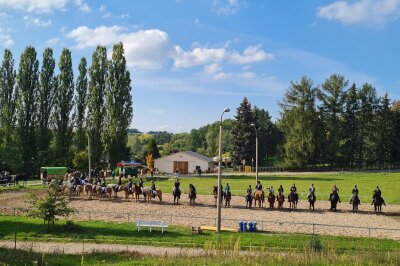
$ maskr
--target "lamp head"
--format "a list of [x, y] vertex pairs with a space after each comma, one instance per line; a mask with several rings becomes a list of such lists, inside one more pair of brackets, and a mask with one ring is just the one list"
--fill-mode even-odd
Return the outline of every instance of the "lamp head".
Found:
[[230, 109], [228, 108], [224, 108], [224, 112], [230, 112]]

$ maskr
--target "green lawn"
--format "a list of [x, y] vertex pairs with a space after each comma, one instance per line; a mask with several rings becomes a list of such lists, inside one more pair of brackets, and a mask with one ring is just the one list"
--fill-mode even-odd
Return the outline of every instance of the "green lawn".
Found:
[[347, 265], [351, 266], [356, 265], [400, 265], [400, 252], [374, 253], [369, 252], [355, 253], [315, 252], [311, 252], [307, 250], [300, 252], [285, 252], [284, 254], [272, 252], [261, 252], [255, 255], [249, 256], [238, 255], [235, 251], [226, 252], [202, 257], [185, 257], [181, 256], [177, 257], [157, 256], [142, 255], [137, 253], [130, 252], [110, 253], [101, 253], [78, 255], [54, 254], [48, 254], [0, 248], [0, 264], [11, 265], [66, 265], [70, 266], [77, 265], [117, 265], [121, 266], [130, 265], [168, 265], [175, 266], [200, 265], [198, 266], [225, 265], [229, 266], [256, 265]]
[[[167, 231], [163, 234], [158, 230], [150, 233], [145, 229], [139, 232], [133, 223], [117, 223], [94, 221], [75, 222], [72, 226], [67, 227], [65, 222], [60, 221], [56, 223], [54, 230], [47, 231], [43, 230], [43, 224], [41, 220], [24, 217], [0, 216], [0, 240], [13, 240], [15, 230], [17, 230], [17, 241], [46, 241], [107, 243], [173, 246], [198, 247], [214, 248], [219, 247], [231, 249], [236, 245], [244, 250], [253, 249], [282, 251], [280, 250], [293, 251], [300, 251], [307, 247], [314, 237], [312, 235], [296, 234], [246, 233], [231, 233], [225, 232], [220, 235], [213, 232], [205, 232], [199, 235], [191, 235], [191, 228], [186, 227], [170, 226]], [[394, 240], [366, 238], [323, 236], [319, 236], [322, 246], [328, 250], [343, 251], [358, 251], [383, 252], [400, 251], [400, 242]]]
[[[361, 201], [366, 202], [370, 201], [372, 197], [372, 192], [378, 184], [382, 190], [383, 195], [387, 203], [393, 203], [400, 204], [400, 173], [346, 173], [342, 174], [338, 173], [334, 174], [328, 173], [315, 173], [307, 175], [260, 175], [259, 178], [264, 188], [273, 185], [276, 192], [280, 184], [282, 185], [286, 194], [294, 182], [301, 198], [305, 199], [308, 193], [308, 189], [312, 183], [315, 185], [318, 198], [328, 200], [331, 189], [335, 183], [340, 190], [341, 197], [348, 198], [351, 196], [351, 191], [356, 183], [360, 191]], [[255, 175], [247, 176], [224, 175], [221, 182], [225, 185], [228, 182], [234, 195], [245, 195], [248, 185], [252, 185], [253, 189], [255, 184]], [[200, 194], [212, 194], [213, 188], [217, 183], [217, 176], [204, 177], [198, 177], [180, 178], [181, 188], [187, 190], [190, 183], [194, 184]], [[156, 185], [164, 191], [169, 192], [173, 190], [174, 178], [167, 180], [165, 179], [156, 181]], [[149, 180], [145, 180], [145, 186], [150, 186]]]

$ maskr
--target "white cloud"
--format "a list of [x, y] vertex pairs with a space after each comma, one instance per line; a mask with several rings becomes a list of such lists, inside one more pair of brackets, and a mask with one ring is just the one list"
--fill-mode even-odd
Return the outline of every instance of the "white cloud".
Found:
[[267, 53], [261, 49], [261, 45], [247, 47], [242, 54], [236, 52], [228, 51], [226, 46], [223, 48], [212, 48], [196, 47], [188, 51], [184, 51], [181, 47], [176, 45], [172, 53], [172, 57], [174, 60], [174, 68], [186, 68], [195, 66], [199, 65], [203, 65], [223, 62], [224, 60], [234, 64], [248, 64], [255, 63], [267, 60], [271, 60], [275, 57], [271, 54]]
[[53, 38], [52, 38], [46, 41], [46, 45], [51, 46], [51, 47], [59, 45], [61, 43], [61, 39], [57, 37]]
[[28, 27], [32, 25], [40, 27], [47, 27], [51, 25], [52, 23], [52, 21], [50, 19], [46, 20], [42, 20], [41, 18], [28, 16], [24, 16], [23, 19], [25, 21], [25, 25]]
[[398, 18], [400, 11], [400, 0], [358, 0], [352, 3], [349, 3], [345, 1], [337, 1], [329, 5], [325, 6], [319, 8], [317, 15], [321, 18], [332, 20], [337, 20], [345, 24], [365, 23], [368, 24], [380, 25], [384, 24], [387, 20], [394, 19]]
[[85, 0], [75, 0], [75, 4], [79, 9], [81, 11], [87, 13], [91, 12], [91, 8], [88, 4], [83, 1]]
[[28, 12], [46, 13], [49, 12], [56, 10], [64, 9], [68, 1], [69, 0], [0, 0], [0, 7], [5, 7], [23, 11]]
[[126, 13], [122, 14], [119, 16], [121, 19], [125, 19], [130, 17], [130, 14], [129, 13]]
[[4, 47], [5, 48], [10, 48], [14, 43], [14, 42], [11, 37], [12, 36], [8, 34], [9, 30], [5, 29], [0, 27], [0, 45]]
[[222, 67], [217, 63], [213, 63], [215, 64], [211, 64], [204, 67], [204, 72], [208, 74], [214, 74], [222, 70]]
[[249, 79], [254, 78], [258, 77], [257, 76], [254, 72], [246, 72], [238, 74], [238, 77]]
[[217, 74], [213, 75], [213, 79], [216, 80], [222, 80], [226, 79], [230, 77], [232, 77], [232, 73], [218, 72], [220, 73], [215, 73]]
[[216, 13], [220, 15], [231, 15], [237, 13], [240, 9], [240, 8], [243, 4], [237, 0], [214, 0], [213, 3], [213, 8], [212, 10]]
[[261, 49], [261, 45], [256, 45], [258, 46], [250, 46], [245, 49], [242, 55], [236, 52], [231, 55], [231, 62], [237, 64], [247, 64], [259, 62], [267, 60], [271, 60], [274, 59], [274, 55], [265, 52], [265, 51]]
[[129, 32], [125, 33], [125, 29], [119, 26], [113, 26], [109, 27], [103, 26], [92, 29], [85, 26], [81, 26], [73, 30], [67, 34], [67, 37], [76, 41], [76, 49], [83, 49], [99, 45], [110, 46], [118, 42], [123, 42], [128, 66], [146, 69], [152, 69], [161, 67], [168, 58], [169, 54], [170, 46], [169, 38], [167, 33], [157, 29], [141, 30], [134, 32]]

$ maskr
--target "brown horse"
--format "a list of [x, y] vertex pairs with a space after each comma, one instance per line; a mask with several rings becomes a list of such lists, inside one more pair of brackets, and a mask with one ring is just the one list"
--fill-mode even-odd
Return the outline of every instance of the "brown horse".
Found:
[[113, 187], [114, 195], [114, 199], [117, 199], [118, 198], [117, 194], [119, 193], [117, 192], [124, 191], [125, 191], [125, 186], [123, 185], [117, 185]]
[[196, 192], [192, 189], [189, 189], [189, 193], [188, 197], [190, 201], [190, 205], [194, 205], [195, 203], [196, 196]]
[[101, 186], [96, 186], [97, 190], [97, 193], [100, 199], [102, 199], [108, 194], [111, 199], [112, 195], [112, 191], [113, 191], [112, 187], [106, 187], [105, 191], [104, 192]]
[[277, 198], [275, 196], [271, 191], [268, 196], [269, 208], [272, 209], [274, 208], [275, 199]]
[[225, 200], [225, 208], [228, 207], [230, 207], [231, 196], [231, 192], [230, 191], [226, 193], [223, 193], [223, 197]]
[[254, 204], [256, 208], [257, 204], [258, 201], [258, 204], [259, 208], [262, 208], [263, 207], [264, 199], [265, 201], [264, 196], [264, 192], [260, 190], [257, 190], [254, 194]]
[[[218, 192], [218, 188], [217, 186], [213, 186], [213, 193], [215, 201], [215, 205], [217, 205]], [[221, 202], [222, 204], [223, 196], [223, 195], [221, 195]], [[222, 185], [221, 187], [221, 194], [222, 192]]]
[[141, 189], [135, 182], [134, 184], [133, 191], [136, 202], [140, 202], [139, 201], [140, 194], [143, 194]]
[[88, 183], [89, 184], [86, 184], [83, 186], [87, 196], [88, 196], [88, 199], [92, 199], [93, 191], [93, 185]]
[[[151, 202], [151, 200], [153, 197], [154, 196], [151, 189], [147, 188], [143, 188], [143, 194], [146, 202]], [[156, 195], [159, 199], [160, 203], [162, 200], [162, 191], [160, 189], [156, 189], [156, 193], [157, 193]]]
[[278, 209], [282, 209], [283, 208], [283, 204], [285, 199], [284, 200], [284, 196], [282, 192], [278, 192], [277, 200], [278, 204]]
[[314, 212], [314, 206], [316, 201], [316, 197], [314, 192], [311, 192], [308, 196], [308, 200], [310, 205], [309, 206], [310, 211], [311, 209], [311, 207]]
[[298, 198], [298, 194], [295, 192], [291, 192], [288, 197], [288, 200], [290, 204], [290, 209], [293, 210], [297, 208]]

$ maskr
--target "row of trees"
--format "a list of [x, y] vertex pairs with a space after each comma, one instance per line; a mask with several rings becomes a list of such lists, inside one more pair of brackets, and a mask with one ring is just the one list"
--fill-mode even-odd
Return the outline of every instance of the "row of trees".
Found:
[[[246, 97], [237, 109], [234, 119], [227, 119], [223, 121], [223, 142], [224, 156], [232, 158], [234, 164], [239, 165], [243, 164], [250, 165], [255, 161], [255, 135], [257, 130], [259, 141], [259, 165], [265, 165], [273, 163], [280, 166], [284, 165], [301, 169], [307, 166], [320, 166], [362, 168], [368, 165], [382, 166], [400, 162], [400, 102], [390, 100], [387, 94], [382, 97], [378, 96], [375, 88], [370, 84], [366, 83], [359, 88], [355, 84], [349, 85], [349, 81], [343, 76], [335, 74], [329, 77], [319, 86], [314, 86], [312, 79], [304, 77], [298, 82], [292, 82], [279, 103], [280, 111], [280, 118], [274, 123], [266, 110], [256, 107], [252, 108]], [[193, 130], [189, 133], [173, 134], [166, 132], [152, 132], [142, 135], [136, 133], [130, 136], [129, 146], [135, 159], [144, 162], [146, 154], [158, 154], [153, 158], [158, 158], [160, 153], [166, 155], [177, 151], [192, 150], [211, 157], [217, 156], [218, 146], [219, 122], [211, 124]], [[273, 156], [275, 160], [267, 160]]]
[[72, 162], [87, 157], [86, 147], [88, 137], [90, 140], [91, 152], [93, 164], [98, 166], [105, 157], [113, 164], [120, 160], [129, 158], [129, 152], [127, 148], [127, 130], [132, 119], [132, 102], [130, 80], [130, 74], [126, 66], [123, 44], [114, 44], [111, 61], [107, 59], [107, 51], [105, 47], [98, 46], [92, 56], [92, 65], [87, 69], [87, 61], [84, 57], [80, 60], [78, 78], [74, 80], [71, 50], [63, 49], [58, 62], [58, 72], [52, 49], [48, 48], [44, 49], [42, 64], [40, 69], [35, 48], [30, 46], [25, 49], [20, 58], [18, 72], [14, 68], [14, 60], [10, 50], [5, 49], [0, 71], [0, 161], [2, 169], [32, 173], [37, 172], [38, 166], [49, 165], [60, 165], [73, 167]]

